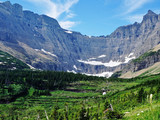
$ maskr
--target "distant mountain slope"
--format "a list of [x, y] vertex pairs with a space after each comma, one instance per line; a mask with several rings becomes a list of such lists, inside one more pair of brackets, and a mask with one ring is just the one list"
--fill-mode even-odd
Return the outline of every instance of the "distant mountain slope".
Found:
[[160, 73], [160, 44], [156, 46], [152, 49], [142, 55], [136, 59], [132, 60], [121, 72], [118, 73], [121, 73], [121, 78], [130, 78], [140, 76], [144, 76], [156, 74]]
[[0, 70], [8, 70], [23, 69], [30, 69], [30, 67], [21, 61], [7, 53], [2, 51], [0, 51]]
[[11, 4], [9, 1], [1, 3], [0, 4], [0, 50], [5, 51], [10, 54], [28, 64], [38, 69], [47, 70], [65, 71], [72, 72], [84, 73], [90, 75], [105, 76], [107, 77], [113, 74], [117, 69], [121, 70], [126, 63], [133, 59], [138, 57], [160, 43], [160, 16], [149, 10], [147, 14], [143, 18], [143, 22], [120, 27], [115, 30], [111, 35], [98, 37], [82, 35], [81, 33], [62, 29], [56, 20], [45, 15], [39, 15], [29, 11], [23, 11], [22, 6], [18, 4]]

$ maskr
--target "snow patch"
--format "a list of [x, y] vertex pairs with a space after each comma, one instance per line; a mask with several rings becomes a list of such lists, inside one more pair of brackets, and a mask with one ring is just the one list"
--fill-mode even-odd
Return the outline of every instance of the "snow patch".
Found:
[[72, 34], [74, 32], [70, 31], [64, 31], [67, 33]]
[[43, 49], [39, 50], [40, 49], [33, 49], [38, 52], [39, 51], [41, 51], [45, 53], [46, 54], [50, 55], [54, 57], [58, 57], [56, 55]]
[[50, 52], [46, 51], [43, 49], [41, 49], [41, 51], [54, 57], [58, 57], [56, 55]]
[[103, 63], [100, 61], [88, 61], [78, 60], [78, 62], [79, 62], [92, 65], [102, 65], [106, 67], [114, 67], [119, 65], [123, 63], [122, 62], [116, 61], [112, 61], [111, 59], [111, 61], [107, 63]]
[[41, 51], [38, 49], [33, 49], [36, 51]]
[[[110, 60], [109, 62], [105, 63], [104, 63], [100, 61], [97, 61], [93, 60], [97, 58], [95, 58], [89, 58], [87, 61], [83, 60], [79, 60], [77, 61], [85, 64], [94, 65], [102, 65], [106, 67], [115, 67], [121, 65], [119, 64], [127, 63], [131, 60], [136, 58], [134, 55], [133, 57], [134, 53], [130, 53], [126, 58], [125, 56], [125, 61], [124, 62], [120, 62], [118, 59], [118, 61], [114, 61]], [[102, 58], [106, 57], [106, 55], [102, 55], [98, 57], [98, 58]]]
[[102, 55], [97, 58], [102, 58], [106, 57], [106, 55]]
[[103, 58], [107, 56], [105, 55], [101, 55], [96, 58], [92, 57], [94, 58], [89, 58], [88, 61], [97, 59], [98, 58]]
[[77, 69], [76, 65], [75, 64], [73, 67], [76, 71]]
[[67, 72], [71, 73], [75, 73], [75, 74], [77, 73], [73, 70], [71, 71], [67, 70]]
[[35, 70], [37, 68], [35, 68], [29, 64], [27, 64], [30, 68], [31, 69]]
[[104, 72], [102, 73], [96, 74], [92, 74], [82, 73], [89, 76], [91, 76], [104, 77], [108, 77], [106, 78], [112, 77], [110, 76], [114, 73], [112, 72]]
[[90, 58], [87, 60], [93, 60], [97, 58], [95, 58]]
[[137, 58], [134, 56], [132, 57], [125, 57], [125, 62], [123, 63], [127, 63], [131, 60]]
[[125, 56], [125, 62], [123, 63], [128, 63], [129, 61], [136, 58], [134, 55], [133, 57], [134, 53], [130, 53], [126, 58]]
[[2, 62], [0, 62], [0, 65], [4, 63]]
[[134, 53], [130, 53], [128, 57], [130, 57], [134, 55]]

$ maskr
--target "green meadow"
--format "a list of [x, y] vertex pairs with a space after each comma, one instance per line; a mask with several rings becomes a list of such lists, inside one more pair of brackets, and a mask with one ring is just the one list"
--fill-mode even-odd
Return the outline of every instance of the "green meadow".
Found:
[[[62, 72], [40, 71], [29, 71], [25, 70], [23, 71], [16, 70], [18, 71], [1, 71], [0, 74], [1, 83], [0, 84], [0, 119], [5, 120], [33, 120], [37, 119], [42, 120], [99, 120], [114, 119], [137, 120], [159, 120], [160, 118], [160, 75], [149, 76], [145, 77], [140, 77], [129, 79], [109, 78], [111, 79], [95, 77], [91, 77], [79, 74], [68, 73]], [[114, 109], [103, 112], [110, 107], [110, 103]], [[106, 94], [102, 95], [104, 91]], [[152, 93], [152, 99], [150, 97]]]

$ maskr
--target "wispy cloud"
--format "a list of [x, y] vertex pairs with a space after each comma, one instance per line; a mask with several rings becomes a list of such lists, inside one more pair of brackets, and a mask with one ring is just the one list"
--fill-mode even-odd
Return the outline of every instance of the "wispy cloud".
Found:
[[140, 8], [145, 4], [153, 0], [124, 0], [124, 6], [126, 10], [124, 13], [124, 14], [128, 14], [131, 13]]
[[[144, 14], [140, 14], [130, 15], [124, 18], [129, 22], [132, 23], [136, 22], [140, 23], [143, 19], [143, 16], [147, 13], [142, 13]], [[156, 12], [154, 13], [159, 14], [160, 12], [160, 10], [153, 10], [153, 12]]]
[[[60, 21], [59, 22], [61, 26], [62, 27], [66, 29], [68, 29], [74, 26], [75, 24], [76, 26], [76, 22], [70, 21], [67, 19], [73, 18], [75, 15], [71, 10], [70, 11], [71, 7], [77, 3], [78, 3], [79, 0], [64, 0], [66, 1], [60, 0], [54, 0], [54, 2], [51, 0], [27, 0], [38, 5], [44, 6], [42, 7], [45, 8], [44, 11], [44, 13], [51, 17], [56, 19]], [[65, 13], [65, 17], [62, 18], [64, 19], [59, 20], [60, 16], [63, 14]]]
[[60, 24], [62, 28], [69, 29], [74, 26], [78, 24], [79, 24], [79, 22], [67, 21], [60, 21], [59, 24]]
[[154, 13], [160, 14], [160, 9], [158, 10], [158, 9], [153, 11], [156, 12]]
[[125, 19], [131, 23], [137, 22], [140, 23], [142, 21], [144, 14], [135, 14], [137, 15], [127, 16]]

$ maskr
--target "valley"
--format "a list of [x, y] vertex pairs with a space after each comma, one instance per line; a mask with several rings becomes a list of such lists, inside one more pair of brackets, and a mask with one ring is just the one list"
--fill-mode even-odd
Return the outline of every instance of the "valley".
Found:
[[0, 2], [0, 120], [86, 120], [114, 120], [118, 119], [125, 120], [160, 120], [160, 43], [160, 15], [150, 10], [143, 16], [142, 22], [119, 27], [109, 35], [97, 36], [91, 36], [83, 35], [79, 32], [63, 29], [59, 24], [57, 20], [46, 15], [42, 15], [26, 10], [19, 4], [6, 1], [7, 2]]
[[[151, 119], [158, 120], [160, 115], [158, 111], [159, 111], [160, 104], [159, 99], [160, 99], [159, 74], [157, 75], [146, 77], [139, 77], [130, 79], [110, 78], [109, 79], [96, 77], [90, 77], [83, 75], [78, 75], [71, 73], [64, 73], [32, 71], [22, 71], [8, 71], [8, 75], [12, 77], [7, 79], [10, 80], [10, 84], [7, 85], [5, 82], [1, 82], [1, 87], [0, 91], [1, 99], [0, 110], [1, 113], [0, 118], [5, 120], [12, 119], [22, 119], [27, 120], [38, 119], [42, 119], [46, 120], [47, 118], [53, 120], [58, 119], [75, 119], [73, 120], [80, 119], [80, 120], [87, 119], [104, 119], [108, 118], [125, 119], [140, 119], [144, 118], [149, 120]], [[112, 104], [114, 111], [109, 111], [106, 113], [103, 112], [109, 107], [105, 106], [109, 103]], [[1, 79], [5, 81], [5, 77], [6, 72], [1, 72]], [[56, 79], [58, 80], [62, 79], [61, 83], [57, 83], [55, 87], [51, 82], [55, 83]], [[24, 90], [25, 90], [27, 94], [18, 94]], [[151, 104], [150, 102], [150, 97], [151, 93], [153, 96]], [[17, 95], [17, 99], [10, 99], [10, 97], [13, 97]], [[30, 82], [30, 79], [34, 79], [34, 81]], [[50, 85], [47, 85], [49, 81]], [[15, 77], [18, 75], [20, 77]]]
[[75, 73], [80, 73], [104, 77], [109, 77], [118, 70], [123, 69], [124, 65], [128, 63], [132, 60], [139, 57], [146, 52], [153, 48], [159, 44], [160, 34], [159, 25], [160, 27], [160, 19], [159, 15], [150, 10], [144, 15], [141, 23], [136, 22], [133, 24], [118, 27], [116, 30], [109, 35], [99, 36], [92, 36], [82, 35], [81, 33], [64, 29], [60, 26], [56, 19], [49, 17], [45, 15], [39, 15], [27, 10], [23, 10], [22, 6], [16, 3], [12, 4], [8, 1], [0, 3], [0, 50], [8, 53], [21, 60], [25, 63], [37, 69], [45, 70], [64, 71], [71, 71]]

